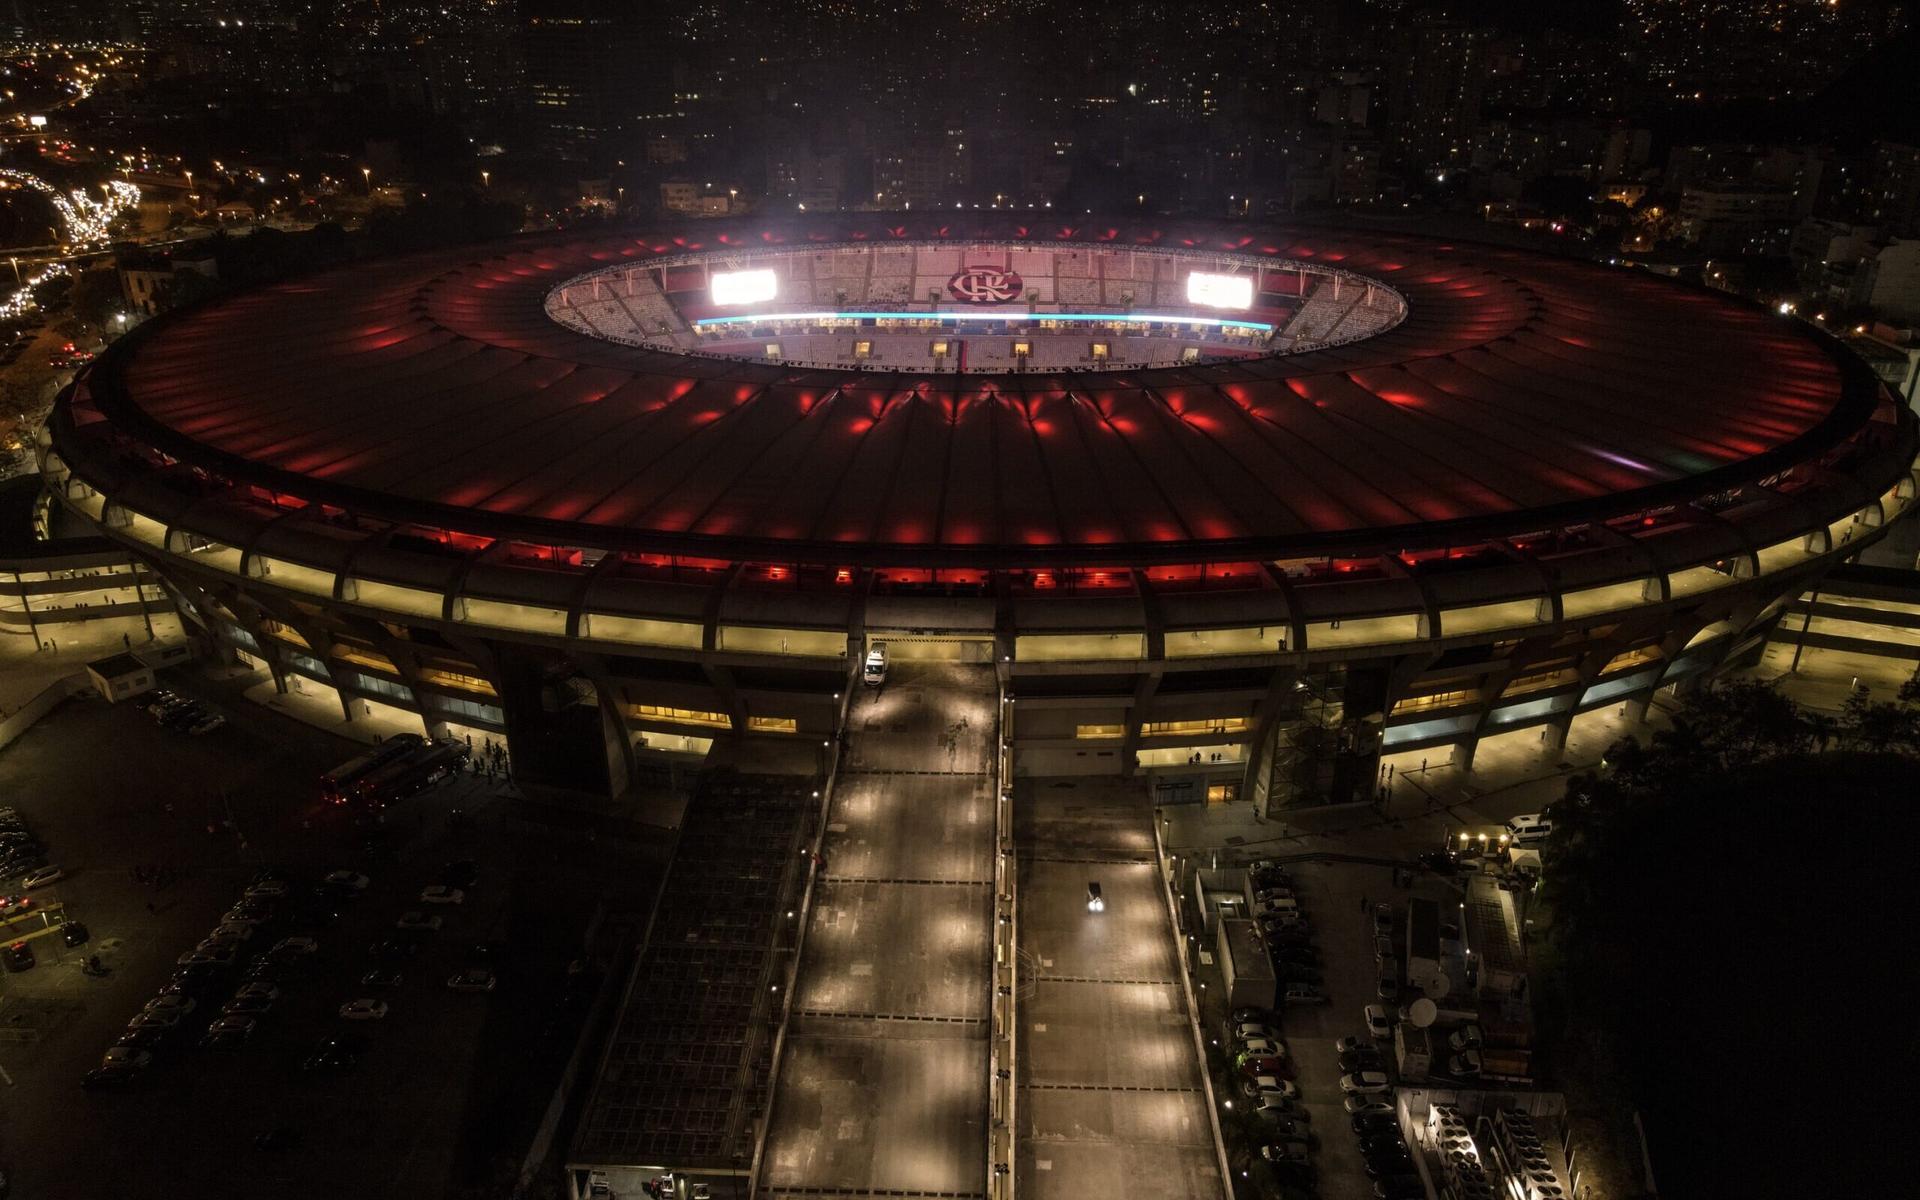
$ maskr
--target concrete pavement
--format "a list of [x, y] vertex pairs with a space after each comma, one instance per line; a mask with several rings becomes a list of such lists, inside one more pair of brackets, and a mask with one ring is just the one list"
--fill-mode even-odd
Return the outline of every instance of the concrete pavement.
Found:
[[994, 812], [991, 769], [996, 699], [991, 670], [954, 664], [896, 663], [886, 686], [856, 696], [848, 720], [850, 735], [833, 801], [765, 1148], [759, 1194], [770, 1197], [889, 1193], [971, 1198], [986, 1195]]
[[[1016, 784], [1014, 804], [1020, 904], [1018, 925], [1020, 962], [1016, 1193], [1023, 1200], [1069, 1200], [1083, 1196], [1200, 1197], [1215, 1200], [1225, 1194], [1203, 1078], [1181, 981], [1181, 960], [1157, 872], [1150, 801], [1138, 780], [1024, 778]], [[1106, 910], [1089, 911], [1088, 884], [1099, 882]]]

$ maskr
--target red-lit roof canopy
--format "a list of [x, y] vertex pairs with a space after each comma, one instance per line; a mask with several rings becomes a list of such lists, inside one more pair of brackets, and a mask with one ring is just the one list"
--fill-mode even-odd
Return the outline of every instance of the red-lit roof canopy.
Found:
[[[1096, 559], [1120, 564], [1444, 544], [1693, 499], [1811, 459], [1867, 422], [1875, 392], [1803, 328], [1727, 298], [1633, 273], [1502, 248], [1383, 234], [1214, 225], [1033, 225], [1014, 218], [843, 214], [802, 221], [706, 223], [669, 232], [544, 236], [362, 265], [250, 293], [143, 327], [93, 372], [92, 395], [116, 425], [185, 461], [283, 494], [473, 533], [744, 560], [1003, 566]], [[552, 286], [621, 260], [742, 246], [942, 239], [1190, 246], [1335, 265], [1391, 284], [1410, 307], [1404, 324], [1364, 342], [1300, 355], [1153, 371], [951, 377], [806, 369], [685, 357], [615, 345], [558, 326], [541, 308]]]

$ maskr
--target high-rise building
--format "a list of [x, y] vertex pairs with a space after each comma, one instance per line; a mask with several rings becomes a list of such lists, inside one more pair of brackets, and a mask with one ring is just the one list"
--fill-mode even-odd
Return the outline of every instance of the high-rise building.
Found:
[[646, 7], [616, 0], [521, 0], [525, 89], [532, 125], [545, 150], [570, 158], [588, 158], [616, 131], [639, 116], [649, 93], [671, 87], [671, 80], [645, 79], [648, 65], [640, 61], [640, 28]]
[[1422, 171], [1443, 169], [1467, 161], [1479, 116], [1484, 78], [1484, 36], [1480, 31], [1444, 19], [1419, 19], [1402, 26], [1395, 37], [1388, 91], [1386, 140], [1391, 154], [1406, 166]]

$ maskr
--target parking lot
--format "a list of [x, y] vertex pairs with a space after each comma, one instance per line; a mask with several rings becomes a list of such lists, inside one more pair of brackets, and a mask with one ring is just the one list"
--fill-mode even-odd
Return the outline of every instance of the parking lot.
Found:
[[[142, 710], [81, 699], [64, 704], [0, 756], [0, 794], [27, 815], [68, 877], [37, 896], [87, 924], [91, 940], [69, 950], [56, 934], [35, 940], [36, 966], [0, 977], [0, 1018], [10, 1030], [0, 1060], [12, 1079], [0, 1155], [18, 1194], [45, 1197], [289, 1196], [495, 1194], [505, 1190], [578, 1032], [594, 975], [568, 975], [599, 902], [627, 910], [647, 903], [666, 846], [555, 829], [503, 789], [465, 775], [394, 807], [381, 826], [357, 826], [317, 803], [316, 779], [359, 747], [209, 690], [208, 705], [229, 721], [201, 737], [159, 727]], [[265, 898], [270, 917], [191, 997], [195, 1007], [153, 1047], [151, 1065], [124, 1085], [82, 1091], [81, 1080], [265, 869], [285, 878], [288, 896]], [[201, 1034], [244, 981], [245, 963], [288, 936], [312, 936], [318, 949], [289, 963], [251, 1037], [228, 1049], [201, 1049]], [[364, 1050], [350, 1068], [303, 1070], [324, 1039], [348, 1031], [364, 1036]], [[473, 864], [461, 903], [425, 904], [421, 896], [455, 860]], [[374, 942], [390, 942], [397, 987], [365, 986]], [[454, 992], [448, 978], [472, 965], [498, 976], [494, 992]], [[383, 1019], [343, 1022], [339, 1006], [365, 996], [389, 1006]], [[365, 890], [320, 891], [322, 876], [340, 868], [368, 876]], [[441, 929], [405, 934], [394, 925], [408, 911], [440, 916]], [[97, 953], [107, 974], [91, 978], [80, 966]]]
[[[1376, 957], [1376, 908], [1387, 904], [1396, 940], [1403, 938], [1407, 890], [1395, 887], [1390, 868], [1351, 862], [1305, 862], [1281, 867], [1306, 919], [1307, 929], [1299, 944], [1311, 948], [1312, 965], [1299, 974], [1327, 997], [1326, 1003], [1292, 1003], [1260, 1020], [1277, 1026], [1285, 1044], [1288, 1071], [1299, 1096], [1294, 1105], [1306, 1115], [1275, 1116], [1308, 1131], [1305, 1157], [1308, 1168], [1297, 1180], [1311, 1179], [1312, 1194], [1327, 1200], [1374, 1200], [1376, 1176], [1370, 1175], [1341, 1080], [1355, 1069], [1373, 1066], [1352, 1056], [1376, 1048], [1379, 1067], [1392, 1079], [1392, 1042], [1370, 1033], [1365, 1009], [1378, 1004], [1391, 1013], [1395, 1005], [1379, 996], [1381, 974]], [[1214, 982], [1202, 1002], [1209, 1036], [1220, 1038], [1225, 1075], [1215, 1085], [1243, 1111], [1259, 1103], [1247, 1087], [1248, 1074], [1235, 1066], [1234, 1022], [1222, 997], [1225, 981], [1210, 967], [1199, 976]], [[1230, 1159], [1236, 1171], [1258, 1171], [1262, 1145], [1286, 1141], [1277, 1134], [1278, 1121], [1265, 1115], [1226, 1120]], [[1343, 1062], [1339, 1041], [1353, 1037], [1361, 1046]], [[1388, 1156], [1376, 1154], [1376, 1171], [1383, 1176]], [[1283, 1167], [1278, 1177], [1282, 1184], [1296, 1181]]]

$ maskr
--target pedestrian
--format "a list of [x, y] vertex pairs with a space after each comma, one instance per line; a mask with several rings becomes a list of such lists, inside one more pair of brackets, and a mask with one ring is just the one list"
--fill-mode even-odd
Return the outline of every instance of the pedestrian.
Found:
[[1421, 764], [1421, 770], [1423, 774], [1428, 770], [1428, 758], [1423, 757]]
[[130, 635], [123, 632], [123, 647], [130, 650]]

